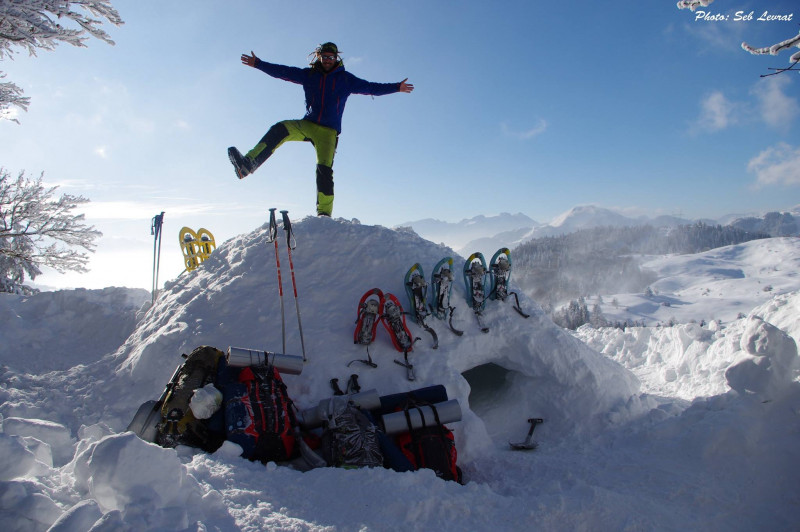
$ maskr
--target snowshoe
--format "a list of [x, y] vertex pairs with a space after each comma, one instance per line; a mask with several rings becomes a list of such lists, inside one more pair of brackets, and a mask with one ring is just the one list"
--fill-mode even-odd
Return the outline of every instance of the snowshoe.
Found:
[[384, 297], [382, 320], [387, 330], [390, 334], [393, 344], [398, 351], [405, 352], [412, 350], [414, 341], [407, 326], [402, 306], [397, 298], [393, 294], [387, 293]]
[[482, 320], [481, 314], [485, 307], [487, 292], [490, 286], [489, 274], [487, 272], [486, 262], [484, 256], [479, 252], [471, 254], [465, 263], [463, 271], [467, 294], [467, 302], [472, 309], [481, 328], [482, 332], [488, 332], [489, 328], [485, 326]]
[[384, 303], [384, 294], [379, 288], [373, 288], [365, 293], [360, 300], [358, 310], [358, 314], [354, 336], [354, 344], [367, 345], [372, 343], [376, 336], [377, 325], [380, 317], [382, 315]]
[[404, 354], [404, 361], [394, 359], [395, 363], [406, 368], [407, 372], [407, 377], [409, 381], [415, 381], [415, 376], [413, 366], [408, 359], [408, 354], [413, 348], [413, 343], [419, 338], [413, 339], [408, 329], [402, 307], [398, 299], [392, 294], [387, 293], [385, 296], [382, 320], [387, 330], [390, 334], [392, 342], [396, 349]]
[[187, 227], [183, 227], [179, 233], [179, 241], [183, 254], [185, 267], [187, 271], [193, 271], [200, 263], [199, 256], [199, 248], [197, 234], [195, 231]]
[[430, 314], [427, 304], [427, 291], [428, 285], [425, 279], [423, 270], [420, 264], [416, 263], [406, 273], [404, 281], [407, 293], [411, 306], [410, 315], [415, 319], [416, 323], [427, 331], [434, 339], [433, 349], [438, 349], [438, 336], [434, 330], [424, 321]]
[[373, 362], [369, 353], [369, 345], [375, 340], [378, 322], [380, 321], [383, 312], [384, 302], [384, 295], [382, 291], [376, 287], [367, 291], [361, 298], [359, 302], [356, 326], [354, 332], [354, 343], [367, 346], [367, 360], [354, 360], [347, 364], [348, 366], [354, 362], [361, 362], [373, 367], [378, 366]]
[[512, 306], [516, 312], [526, 318], [530, 317], [520, 308], [518, 295], [514, 292], [509, 291], [509, 285], [511, 273], [511, 254], [509, 249], [504, 247], [499, 249], [493, 256], [490, 262], [490, 269], [491, 283], [490, 298], [496, 300], [505, 301], [509, 295], [513, 295], [517, 303]]
[[450, 299], [452, 284], [454, 278], [452, 270], [453, 265], [453, 261], [452, 257], [445, 257], [437, 263], [432, 272], [430, 285], [432, 286], [430, 308], [434, 316], [439, 319], [448, 319], [448, 324], [450, 328], [456, 335], [461, 336], [463, 332], [453, 327], [452, 320], [455, 307], [450, 305]]
[[214, 235], [208, 230], [204, 228], [200, 228], [196, 233], [198, 242], [198, 255], [201, 263], [202, 262], [207, 259], [216, 246]]
[[490, 299], [496, 300], [505, 301], [508, 295], [508, 289], [511, 272], [511, 261], [510, 250], [507, 248], [500, 248], [493, 256], [490, 262], [491, 284], [490, 295]]

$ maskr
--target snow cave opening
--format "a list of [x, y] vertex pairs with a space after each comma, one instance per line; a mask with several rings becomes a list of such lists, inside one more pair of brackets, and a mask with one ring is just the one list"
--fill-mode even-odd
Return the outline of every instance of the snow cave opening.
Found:
[[512, 383], [519, 380], [522, 375], [490, 361], [461, 373], [471, 388], [468, 399], [470, 408], [483, 422], [488, 433], [492, 440], [498, 443], [506, 442], [509, 436], [509, 420], [525, 415], [519, 412], [520, 404], [514, 392]]

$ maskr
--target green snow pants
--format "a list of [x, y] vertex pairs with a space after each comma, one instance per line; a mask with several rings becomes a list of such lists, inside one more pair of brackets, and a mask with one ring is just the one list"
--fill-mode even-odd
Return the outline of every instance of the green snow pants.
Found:
[[266, 161], [285, 141], [308, 141], [315, 147], [317, 156], [316, 178], [317, 198], [316, 202], [317, 214], [331, 216], [333, 207], [334, 192], [333, 173], [332, 167], [338, 140], [338, 133], [334, 129], [323, 126], [307, 120], [287, 120], [274, 124], [254, 148], [248, 152], [246, 156], [253, 161], [252, 172]]

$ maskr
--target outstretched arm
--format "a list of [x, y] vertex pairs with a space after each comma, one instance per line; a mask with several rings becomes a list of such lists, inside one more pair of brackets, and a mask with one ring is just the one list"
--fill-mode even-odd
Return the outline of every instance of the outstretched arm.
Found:
[[398, 92], [409, 93], [411, 93], [414, 89], [414, 85], [409, 83], [407, 83], [408, 78], [405, 78], [400, 84], [400, 86]]
[[274, 64], [264, 61], [259, 58], [251, 51], [250, 55], [244, 54], [241, 55], [241, 61], [244, 65], [256, 68], [273, 77], [300, 84], [302, 83], [304, 70], [296, 67], [292, 67]]

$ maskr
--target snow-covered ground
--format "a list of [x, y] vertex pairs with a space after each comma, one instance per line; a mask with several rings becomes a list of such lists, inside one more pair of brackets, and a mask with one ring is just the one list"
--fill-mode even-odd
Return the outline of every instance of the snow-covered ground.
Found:
[[[346, 364], [366, 353], [351, 342], [358, 298], [373, 286], [396, 294], [405, 303], [403, 273], [417, 261], [427, 270], [452, 251], [413, 234], [339, 220], [309, 218], [295, 224], [298, 246], [293, 255], [308, 359], [300, 376], [285, 376], [290, 395], [301, 409], [331, 395], [328, 380], [358, 373], [361, 385], [388, 394], [440, 383], [462, 404], [463, 420], [452, 424], [466, 485], [442, 481], [426, 470], [405, 474], [382, 469], [344, 470], [325, 468], [303, 473], [288, 467], [247, 462], [228, 444], [212, 455], [159, 448], [123, 431], [141, 402], [158, 396], [184, 353], [199, 345], [281, 350], [281, 325], [274, 252], [264, 227], [224, 243], [199, 269], [168, 282], [154, 306], [141, 312], [134, 330], [116, 350], [94, 339], [101, 333], [126, 331], [136, 313], [130, 303], [149, 299], [139, 291], [127, 297], [78, 290], [32, 296], [0, 295], [0, 309], [3, 313], [0, 388], [0, 526], [4, 530], [626, 530], [795, 530], [800, 518], [800, 404], [796, 340], [800, 331], [800, 293], [763, 274], [775, 291], [757, 293], [745, 319], [644, 330], [581, 330], [573, 336], [552, 324], [533, 300], [520, 298], [531, 317], [525, 320], [504, 303], [490, 302], [484, 317], [491, 331], [483, 335], [465, 303], [462, 283], [454, 285], [455, 325], [466, 333], [459, 338], [435, 321], [441, 347], [433, 351], [429, 337], [412, 323], [411, 330], [421, 337], [411, 355], [419, 379], [412, 384], [392, 359], [398, 357], [383, 330], [370, 351], [379, 368]], [[531, 416], [546, 418], [534, 433], [541, 446], [534, 452], [510, 451], [507, 441], [524, 439]], [[298, 353], [301, 347], [290, 290], [286, 290], [287, 352]], [[788, 245], [775, 255], [774, 264], [797, 264], [797, 246]], [[748, 278], [758, 276], [760, 251], [739, 265]], [[706, 295], [682, 287], [681, 300], [694, 305]], [[708, 286], [715, 294], [738, 290], [733, 284]], [[659, 296], [679, 288], [661, 285]]]

